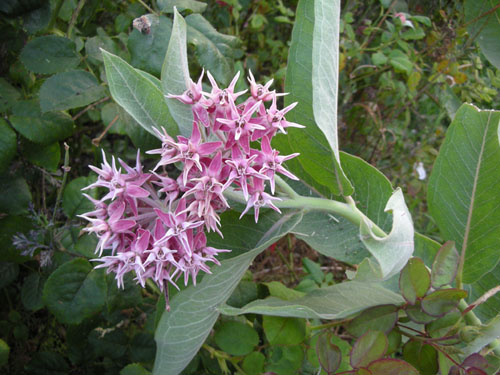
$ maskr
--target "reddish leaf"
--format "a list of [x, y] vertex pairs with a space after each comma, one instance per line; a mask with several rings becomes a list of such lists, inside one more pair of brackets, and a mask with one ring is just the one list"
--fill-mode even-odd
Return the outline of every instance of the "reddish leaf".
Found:
[[319, 362], [324, 371], [330, 374], [335, 372], [340, 366], [342, 358], [342, 353], [339, 347], [331, 342], [331, 335], [330, 331], [320, 335], [318, 338], [316, 345], [316, 353], [317, 353]]
[[358, 368], [363, 367], [374, 361], [383, 357], [387, 351], [388, 345], [388, 340], [384, 333], [380, 331], [368, 331], [357, 340], [353, 346], [350, 355], [350, 363], [353, 368]]
[[458, 305], [459, 301], [467, 296], [467, 292], [463, 290], [459, 289], [440, 289], [442, 290], [437, 290], [426, 296], [421, 302], [422, 310], [429, 315], [439, 317], [444, 315], [454, 309]]
[[368, 366], [368, 370], [370, 371], [372, 375], [420, 375], [419, 373], [413, 366], [402, 360], [392, 359], [381, 359], [373, 362]]

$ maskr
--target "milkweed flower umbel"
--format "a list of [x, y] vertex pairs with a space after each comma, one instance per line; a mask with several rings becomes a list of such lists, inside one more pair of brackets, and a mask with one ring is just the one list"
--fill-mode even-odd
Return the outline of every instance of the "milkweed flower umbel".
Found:
[[[239, 73], [234, 78], [228, 88], [220, 89], [211, 74], [206, 72], [213, 89], [209, 93], [202, 91], [203, 71], [197, 82], [191, 81], [188, 90], [179, 95], [167, 95], [168, 99], [177, 100], [191, 107], [194, 119], [190, 138], [178, 135], [176, 140], [163, 129], [154, 129], [163, 146], [146, 153], [159, 155], [160, 159], [152, 171], [144, 172], [138, 151], [135, 167], [131, 167], [123, 161], [112, 156], [109, 163], [104, 152], [101, 167], [89, 166], [97, 175], [97, 180], [83, 190], [98, 188], [106, 192], [99, 200], [84, 194], [94, 205], [94, 210], [80, 216], [89, 222], [85, 230], [100, 238], [96, 248], [97, 258], [92, 260], [101, 263], [95, 268], [106, 268], [108, 273], [114, 273], [118, 286], [124, 288], [124, 275], [130, 271], [143, 288], [149, 278], [165, 293], [168, 308], [168, 284], [177, 288], [177, 281], [182, 278], [186, 285], [190, 278], [195, 285], [199, 271], [210, 273], [209, 262], [218, 265], [217, 254], [228, 251], [207, 246], [206, 232], [214, 231], [221, 235], [219, 214], [230, 208], [223, 191], [230, 188], [241, 191], [247, 203], [242, 216], [252, 208], [257, 223], [261, 208], [267, 207], [280, 212], [273, 202], [281, 198], [274, 197], [276, 172], [296, 180], [296, 177], [281, 164], [299, 154], [279, 156], [279, 152], [271, 148], [271, 140], [278, 131], [285, 132], [285, 127], [303, 127], [285, 120], [284, 115], [295, 107], [296, 102], [279, 111], [277, 107], [277, 96], [284, 95], [269, 90], [272, 80], [263, 86], [257, 83], [250, 72], [250, 96], [239, 105], [235, 102], [246, 91], [234, 92]], [[164, 166], [180, 162], [184, 166], [179, 176], [169, 176]]]

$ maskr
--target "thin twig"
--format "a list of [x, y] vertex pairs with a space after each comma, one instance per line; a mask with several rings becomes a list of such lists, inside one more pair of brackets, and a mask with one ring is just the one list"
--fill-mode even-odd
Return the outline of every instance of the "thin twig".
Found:
[[71, 38], [71, 34], [73, 30], [73, 28], [76, 23], [78, 16], [84, 5], [86, 0], [80, 0], [72, 15], [72, 17], [68, 26], [67, 33], [67, 37], [70, 38]]
[[494, 12], [498, 9], [500, 8], [500, 3], [498, 4], [489, 10], [476, 17], [470, 21], [464, 24], [462, 27], [466, 27], [471, 24], [476, 22], [482, 18], [489, 15]]
[[72, 117], [73, 122], [89, 110], [94, 108], [96, 106], [110, 99], [110, 97], [106, 97], [101, 99], [100, 100], [89, 105]]
[[97, 138], [92, 139], [92, 144], [97, 147], [99, 146], [100, 142], [105, 135], [106, 135], [109, 130], [118, 119], [120, 115], [116, 115], [113, 119], [104, 130]]

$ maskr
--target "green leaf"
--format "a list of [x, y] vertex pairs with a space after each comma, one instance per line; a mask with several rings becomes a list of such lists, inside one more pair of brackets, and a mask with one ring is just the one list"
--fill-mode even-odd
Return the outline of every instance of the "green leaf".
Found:
[[203, 2], [194, 0], [158, 0], [157, 4], [161, 11], [165, 13], [174, 13], [174, 8], [175, 6], [180, 13], [186, 10], [190, 10], [194, 13], [202, 13], [207, 8], [207, 4]]
[[373, 64], [379, 66], [383, 65], [387, 63], [388, 59], [383, 52], [379, 51], [371, 55]]
[[15, 102], [20, 96], [20, 94], [16, 88], [15, 88], [8, 82], [3, 78], [0, 77], [0, 113], [5, 113], [9, 109], [10, 109]]
[[0, 241], [3, 245], [0, 254], [0, 261], [22, 263], [32, 258], [20, 255], [20, 251], [12, 243], [12, 237], [17, 234], [24, 234], [28, 235], [28, 233], [32, 228], [32, 222], [24, 216], [7, 215], [0, 219]]
[[394, 305], [382, 305], [369, 308], [365, 310], [359, 315], [349, 322], [346, 328], [348, 332], [357, 337], [362, 336], [367, 330], [378, 330], [388, 334], [394, 327], [398, 319], [398, 307]]
[[21, 300], [24, 306], [27, 310], [36, 311], [43, 307], [42, 292], [43, 294], [43, 281], [38, 273], [33, 273], [25, 278], [21, 290]]
[[498, 249], [498, 231], [500, 227], [500, 210], [496, 209], [500, 204], [500, 196], [496, 193], [500, 188], [500, 170], [497, 166], [500, 159], [500, 144], [498, 135], [500, 118], [500, 111], [482, 111], [469, 104], [464, 104], [459, 109], [448, 131], [430, 177], [428, 195], [429, 209], [442, 234], [445, 239], [454, 241], [460, 253], [465, 253], [465, 261], [463, 273], [463, 281], [471, 284], [494, 269], [500, 260]]
[[259, 336], [255, 329], [247, 324], [235, 321], [228, 321], [221, 324], [217, 329], [214, 336], [215, 341], [219, 348], [231, 355], [237, 356], [246, 355], [252, 352], [255, 346], [257, 346], [259, 342]]
[[86, 213], [94, 209], [93, 203], [82, 195], [82, 189], [90, 184], [96, 180], [90, 176], [88, 177], [79, 177], [73, 180], [66, 186], [64, 190], [63, 195], [62, 207], [65, 214], [68, 218], [73, 218], [77, 215]]
[[367, 369], [370, 371], [370, 375], [421, 375], [414, 367], [407, 363], [401, 360], [395, 359], [380, 359], [370, 364]]
[[74, 70], [56, 74], [47, 79], [42, 85], [39, 93], [41, 110], [45, 112], [56, 110], [66, 110], [85, 106], [98, 100], [105, 96], [105, 90], [91, 73], [83, 70]]
[[[219, 315], [217, 307], [226, 301], [236, 287], [244, 273], [254, 258], [270, 245], [293, 228], [301, 218], [301, 213], [290, 212], [279, 215], [274, 212], [264, 211], [259, 218], [259, 224], [253, 224], [253, 217], [246, 216], [240, 221], [228, 228], [223, 219], [221, 227], [225, 236], [224, 246], [235, 250], [242, 245], [245, 250], [242, 254], [221, 262], [221, 266], [216, 266], [211, 269], [212, 275], [205, 275], [201, 281], [196, 287], [190, 286], [174, 296], [170, 305], [170, 311], [163, 314], [156, 331], [157, 352], [153, 374], [172, 375], [177, 375], [186, 367], [197, 352], [210, 332]], [[225, 235], [231, 232], [236, 235], [232, 238]], [[212, 241], [210, 246], [215, 246]]]
[[77, 324], [101, 310], [106, 301], [106, 281], [102, 270], [95, 271], [88, 261], [80, 258], [78, 258], [62, 265], [53, 272], [47, 280], [44, 287], [43, 295], [43, 299], [47, 307], [56, 317], [61, 323], [72, 324]]
[[154, 338], [151, 334], [143, 332], [138, 332], [132, 339], [130, 343], [128, 348], [129, 352], [128, 356], [132, 362], [148, 362], [153, 361], [155, 356], [156, 346]]
[[388, 345], [388, 341], [386, 336], [383, 332], [377, 331], [368, 331], [356, 340], [353, 346], [350, 356], [350, 363], [353, 368], [365, 367], [373, 361], [380, 359], [385, 355]]
[[152, 374], [139, 364], [138, 363], [134, 363], [126, 366], [121, 370], [120, 371], [120, 375], [147, 375]]
[[[258, 298], [258, 293], [257, 284], [251, 281], [242, 280], [238, 285], [227, 301], [228, 305], [236, 307], [241, 307], [250, 302]], [[280, 284], [284, 288], [288, 290], [284, 285], [278, 282], [271, 282], [277, 284], [278, 284], [278, 288], [272, 290], [280, 289]], [[267, 285], [271, 293], [273, 293], [271, 288]], [[287, 293], [285, 290], [283, 293]], [[290, 290], [294, 292], [296, 291]]]
[[254, 352], [246, 356], [242, 364], [242, 368], [246, 374], [251, 375], [259, 375], [263, 373], [266, 358], [262, 353], [258, 352]]
[[270, 352], [269, 356], [270, 362], [265, 368], [266, 372], [279, 374], [286, 375], [292, 375], [296, 374], [301, 367], [303, 360], [304, 354], [303, 350], [301, 346], [288, 346], [284, 347], [274, 347]]
[[25, 45], [20, 55], [20, 59], [27, 69], [36, 73], [47, 74], [51, 74], [68, 70], [75, 68], [80, 63], [80, 57], [76, 52], [76, 47], [74, 42], [67, 38], [53, 35], [36, 37]]
[[413, 69], [413, 64], [403, 52], [399, 50], [395, 49], [390, 52], [389, 56], [389, 62], [393, 67], [396, 72], [401, 73], [406, 73], [406, 75], [409, 75]]
[[308, 258], [304, 258], [303, 257], [302, 262], [306, 271], [310, 274], [316, 283], [320, 284], [324, 281], [325, 276], [319, 264], [314, 262]]
[[61, 157], [60, 146], [58, 142], [46, 145], [41, 145], [27, 141], [23, 143], [23, 155], [31, 162], [35, 165], [39, 166], [46, 169], [50, 171], [56, 171], [58, 167]]
[[436, 375], [439, 369], [438, 364], [438, 354], [436, 350], [433, 346], [426, 344], [420, 341], [409, 340], [403, 347], [403, 359], [412, 365], [419, 371], [421, 375]]
[[280, 282], [273, 281], [271, 282], [263, 283], [269, 290], [270, 295], [287, 301], [294, 300], [298, 298], [303, 297], [305, 293], [297, 291], [293, 289], [288, 288]]
[[459, 289], [440, 289], [442, 290], [437, 290], [427, 295], [421, 302], [422, 310], [429, 315], [439, 317], [444, 315], [452, 310], [457, 307], [460, 300], [467, 296], [467, 292], [463, 290]]
[[424, 263], [420, 258], [411, 258], [401, 272], [399, 279], [399, 284], [402, 295], [412, 305], [416, 303], [417, 299], [425, 296], [431, 285], [431, 276]]
[[96, 65], [100, 65], [104, 60], [101, 50], [104, 50], [108, 52], [121, 57], [124, 58], [123, 54], [123, 50], [119, 48], [117, 44], [110, 38], [102, 28], [98, 27], [97, 32], [98, 35], [87, 39], [85, 43], [85, 52], [87, 53], [89, 61]]
[[122, 329], [115, 329], [108, 332], [97, 329], [94, 329], [89, 336], [88, 339], [96, 356], [109, 357], [115, 360], [123, 358], [126, 354], [127, 348], [128, 337]]
[[353, 189], [340, 166], [340, 161], [337, 128], [337, 112], [339, 64], [339, 34], [340, 12], [340, 1], [314, 0], [314, 22], [312, 56], [312, 81], [313, 111], [316, 124], [324, 134], [334, 155], [335, 177], [338, 187], [338, 191], [345, 196], [352, 195]]
[[19, 273], [19, 268], [18, 264], [9, 262], [0, 262], [0, 289], [2, 289], [7, 286], [15, 280], [16, 280]]
[[345, 318], [371, 307], [383, 304], [393, 304], [398, 305], [404, 303], [404, 299], [399, 295], [382, 287], [376, 283], [368, 283], [352, 281], [333, 285], [328, 287], [314, 290], [308, 293], [303, 297], [290, 301], [286, 301], [273, 297], [254, 301], [240, 309], [225, 306], [220, 308], [221, 312], [228, 315], [237, 315], [251, 313], [281, 316], [286, 317], [295, 317], [325, 319], [340, 319]]
[[478, 353], [481, 349], [493, 341], [497, 339], [500, 335], [500, 316], [497, 316], [484, 325], [479, 328], [477, 337], [471, 342], [469, 342], [464, 350], [465, 357], [474, 353]]
[[163, 126], [171, 136], [178, 134], [178, 129], [171, 115], [160, 90], [149, 80], [139, 73], [131, 66], [119, 57], [103, 50], [102, 51], [106, 72], [107, 78], [112, 97], [120, 105], [147, 131], [156, 136], [152, 128], [162, 129]]
[[414, 322], [420, 324], [426, 324], [431, 322], [437, 319], [433, 316], [429, 315], [423, 311], [422, 310], [420, 301], [416, 303], [418, 304], [412, 305], [408, 304], [404, 309], [409, 318]]
[[[296, 19], [292, 34], [292, 39], [289, 52], [285, 86], [285, 91], [291, 93], [285, 97], [285, 106], [298, 102], [297, 107], [285, 115], [287, 120], [304, 125], [305, 129], [287, 128], [287, 135], [280, 135], [273, 138], [273, 146], [280, 150], [282, 154], [301, 152], [300, 158], [295, 158], [287, 162], [288, 169], [302, 180], [325, 196], [340, 195], [341, 191], [340, 187], [346, 188], [344, 193], [348, 195], [352, 192], [349, 187], [337, 183], [337, 176], [343, 177], [342, 172], [338, 167], [338, 148], [334, 151], [330, 143], [336, 144], [336, 117], [334, 123], [334, 129], [328, 132], [330, 139], [323, 133], [316, 121], [320, 120], [323, 128], [333, 124], [326, 124], [326, 117], [321, 111], [325, 110], [325, 106], [335, 104], [336, 109], [336, 86], [329, 80], [327, 86], [321, 85], [321, 92], [328, 90], [335, 90], [326, 94], [335, 95], [335, 98], [326, 98], [318, 103], [314, 103], [313, 97], [318, 97], [319, 92], [313, 93], [313, 78], [316, 83], [321, 73], [313, 63], [313, 55], [315, 60], [332, 59], [327, 64], [328, 72], [335, 71], [338, 58], [336, 44], [330, 38], [338, 39], [338, 35], [322, 35], [323, 27], [327, 30], [337, 29], [338, 19], [337, 9], [335, 5], [328, 7], [327, 1], [323, 0], [310, 1], [306, 0], [301, 0], [297, 6]], [[327, 14], [318, 15], [322, 6], [326, 7]], [[317, 24], [315, 17], [323, 20], [324, 26]], [[326, 56], [320, 54], [319, 47], [325, 48]], [[330, 79], [336, 81], [338, 72]], [[342, 177], [340, 181], [347, 182]]]
[[164, 16], [160, 16], [148, 14], [141, 17], [146, 17], [151, 24], [149, 33], [143, 33], [134, 28], [128, 39], [127, 43], [131, 56], [131, 65], [135, 67], [146, 71], [156, 76], [160, 76], [163, 63], [172, 31], [172, 21], [168, 18]]
[[58, 353], [52, 352], [41, 351], [34, 354], [30, 361], [25, 367], [26, 373], [34, 375], [66, 375], [70, 370], [70, 368], [62, 355]]
[[498, 48], [498, 35], [500, 35], [500, 7], [494, 12], [480, 18], [480, 16], [491, 10], [496, 4], [496, 3], [489, 0], [466, 0], [464, 6], [465, 19], [469, 35], [473, 36], [475, 41], [479, 44], [481, 50], [489, 61], [498, 69], [500, 69], [500, 52]]
[[[186, 22], [178, 12], [174, 10], [174, 21], [170, 40], [163, 64], [161, 74], [161, 80], [164, 95], [173, 94], [180, 95], [188, 89], [190, 80], [187, 56], [186, 33]], [[175, 99], [164, 98], [168, 107], [179, 128], [180, 133], [185, 136], [190, 136], [192, 130], [193, 116], [191, 107], [182, 103]]]
[[448, 241], [439, 249], [432, 266], [431, 279], [433, 288], [437, 289], [445, 285], [452, 284], [456, 275], [459, 263], [459, 255], [456, 249], [454, 241]]
[[331, 340], [332, 336], [333, 336], [331, 332], [325, 332], [319, 336], [316, 345], [316, 351], [320, 365], [328, 374], [336, 372], [339, 367], [340, 367], [342, 359], [342, 353], [340, 349], [337, 345], [333, 344]]
[[377, 261], [377, 277], [386, 280], [395, 275], [406, 265], [414, 250], [414, 230], [411, 215], [405, 203], [402, 191], [399, 187], [394, 192], [388, 201], [386, 206], [385, 211], [392, 211], [393, 215], [393, 226], [391, 232], [385, 237], [381, 238], [375, 235], [370, 227], [370, 223], [364, 219], [361, 224], [360, 231], [362, 240], [368, 250]]
[[271, 345], [297, 345], [304, 340], [306, 332], [305, 321], [302, 319], [263, 315], [263, 328], [267, 339]]
[[187, 41], [195, 47], [195, 54], [200, 65], [210, 72], [214, 77], [218, 81], [225, 85], [229, 84], [233, 77], [233, 72], [232, 49], [237, 47], [240, 43], [237, 37], [232, 36], [219, 33], [201, 14], [193, 14], [186, 17], [187, 31]]
[[0, 118], [0, 172], [5, 171], [9, 166], [16, 153], [17, 147], [17, 139], [16, 134], [10, 127], [4, 119]]
[[0, 191], [2, 192], [0, 195], [0, 213], [3, 213], [11, 215], [20, 215], [28, 212], [28, 207], [32, 199], [28, 185], [24, 179], [20, 177], [15, 177], [4, 175], [0, 177]]
[[5, 365], [9, 362], [8, 361], [10, 350], [10, 348], [6, 342], [2, 339], [0, 339], [0, 367]]

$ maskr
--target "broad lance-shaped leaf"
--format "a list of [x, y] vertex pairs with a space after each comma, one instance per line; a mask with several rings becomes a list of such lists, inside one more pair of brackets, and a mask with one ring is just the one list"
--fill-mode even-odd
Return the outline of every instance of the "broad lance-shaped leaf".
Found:
[[[191, 286], [174, 296], [170, 305], [170, 311], [163, 314], [156, 331], [157, 352], [153, 374], [161, 375], [177, 375], [186, 367], [197, 352], [210, 332], [219, 315], [218, 307], [226, 301], [236, 287], [244, 273], [254, 258], [271, 244], [288, 232], [301, 220], [302, 214], [298, 212], [290, 212], [280, 215], [268, 211], [259, 217], [259, 224], [252, 224], [253, 217], [244, 217], [241, 224], [240, 237], [245, 239], [248, 247], [248, 251], [235, 257], [222, 261], [220, 266], [212, 266], [212, 275], [205, 275], [200, 283], [196, 286]], [[231, 243], [227, 242], [225, 246], [231, 248]]]
[[338, 190], [342, 195], [347, 196], [353, 194], [353, 188], [341, 168], [338, 143], [337, 128], [337, 113], [339, 62], [339, 35], [340, 13], [340, 0], [314, 0], [314, 14], [315, 18], [313, 36], [312, 64], [313, 110], [315, 121], [326, 137], [334, 156], [335, 179], [338, 185]]
[[[471, 299], [478, 296], [499, 284], [500, 264], [499, 239], [500, 223], [500, 171], [498, 167], [500, 160], [499, 111], [483, 111], [470, 104], [464, 104], [459, 109], [448, 131], [430, 177], [428, 194], [429, 210], [440, 230], [444, 239], [454, 241], [459, 253], [465, 252], [465, 261], [462, 280], [472, 286]], [[481, 315], [481, 311], [492, 311], [486, 315], [492, 318], [500, 308], [500, 296], [496, 295], [475, 310]]]
[[107, 79], [113, 99], [121, 106], [143, 127], [149, 132], [156, 136], [152, 128], [159, 128], [164, 127], [171, 136], [178, 134], [178, 129], [174, 121], [164, 100], [162, 92], [158, 89], [156, 85], [119, 57], [101, 49], [103, 56]]
[[[164, 95], [173, 94], [179, 95], [186, 91], [189, 86], [189, 72], [187, 56], [186, 33], [186, 22], [176, 9], [174, 9], [174, 20], [170, 40], [163, 64], [161, 74], [161, 80]], [[192, 111], [190, 106], [184, 104], [175, 99], [169, 99], [165, 97], [164, 99], [173, 117], [177, 123], [181, 134], [188, 137], [191, 134], [193, 119]]]
[[226, 305], [220, 308], [222, 313], [228, 315], [238, 315], [251, 313], [291, 317], [326, 319], [342, 319], [353, 315], [372, 306], [377, 306], [383, 304], [392, 304], [399, 305], [404, 303], [404, 299], [400, 295], [382, 287], [376, 283], [366, 283], [354, 281], [350, 281], [315, 290], [309, 293], [303, 297], [288, 301], [273, 297], [254, 301], [241, 308], [236, 308]]
[[[319, 92], [313, 95], [313, 90], [318, 89], [313, 87], [313, 75], [324, 74], [318, 70], [313, 70], [313, 66], [320, 63], [319, 58], [318, 48], [326, 48], [329, 57], [338, 58], [332, 38], [338, 38], [338, 35], [326, 35], [325, 32], [330, 32], [339, 21], [338, 16], [335, 12], [335, 7], [331, 8], [326, 5], [325, 11], [330, 11], [326, 16], [318, 15], [319, 19], [326, 24], [322, 26], [316, 24], [316, 15], [328, 0], [300, 0], [297, 9], [297, 15], [292, 34], [292, 39], [289, 52], [285, 86], [285, 91], [291, 93], [285, 97], [285, 106], [298, 101], [297, 107], [286, 115], [286, 120], [305, 125], [305, 129], [287, 128], [288, 135], [273, 138], [273, 145], [284, 154], [300, 152], [301, 156], [287, 162], [288, 168], [302, 180], [323, 195], [329, 197], [332, 193], [336, 195], [350, 195], [353, 189], [342, 177], [340, 187], [336, 177], [344, 176], [337, 167], [339, 163], [332, 148], [330, 142], [316, 122], [319, 118], [323, 127], [329, 126], [334, 128], [333, 132], [336, 133], [336, 121], [327, 124], [329, 118], [323, 118], [317, 110], [313, 110], [313, 102], [314, 96], [322, 95], [324, 85]], [[319, 108], [326, 108], [336, 104], [336, 98], [324, 98], [315, 105]], [[334, 91], [335, 83], [329, 83], [328, 87]], [[327, 62], [330, 71], [336, 69], [331, 67], [332, 62]], [[316, 47], [316, 55], [314, 55], [313, 46], [314, 40]], [[328, 59], [323, 54], [320, 59]], [[336, 76], [327, 79], [337, 80]], [[322, 79], [316, 76], [315, 80]]]
[[386, 280], [395, 275], [403, 268], [413, 253], [414, 249], [414, 230], [411, 215], [405, 203], [402, 191], [398, 188], [396, 189], [386, 205], [385, 211], [392, 211], [393, 215], [393, 226], [391, 231], [388, 236], [381, 238], [373, 233], [370, 222], [363, 220], [360, 229], [361, 238], [366, 247], [378, 263], [375, 267], [375, 271], [380, 279]]

